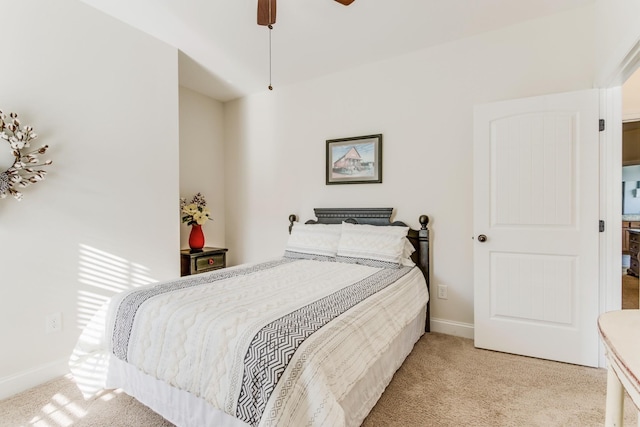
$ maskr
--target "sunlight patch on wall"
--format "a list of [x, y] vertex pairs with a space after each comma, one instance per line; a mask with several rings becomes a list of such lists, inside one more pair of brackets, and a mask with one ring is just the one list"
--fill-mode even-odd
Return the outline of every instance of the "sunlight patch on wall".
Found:
[[[116, 294], [152, 283], [158, 282], [150, 274], [149, 268], [121, 257], [85, 244], [79, 244], [78, 281], [81, 287], [77, 294], [77, 323], [82, 332], [74, 349], [69, 362], [77, 387], [86, 395], [92, 395], [104, 387], [109, 357], [106, 351], [105, 335], [103, 326], [106, 320], [106, 303]], [[88, 360], [93, 360], [94, 369], [86, 370], [84, 364]]]
[[78, 290], [77, 309], [77, 314], [78, 324], [80, 328], [84, 328], [99, 309], [105, 303], [111, 298], [97, 293], [83, 290]]
[[79, 244], [78, 280], [82, 287], [78, 292], [77, 303], [77, 323], [79, 328], [83, 329], [99, 309], [114, 295], [124, 291], [156, 282], [158, 281], [150, 276], [149, 268], [121, 257], [85, 244]]

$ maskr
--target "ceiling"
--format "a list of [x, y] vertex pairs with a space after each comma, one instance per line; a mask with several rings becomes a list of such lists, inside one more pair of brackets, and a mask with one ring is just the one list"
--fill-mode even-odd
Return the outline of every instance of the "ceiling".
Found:
[[[272, 32], [272, 81], [273, 89], [368, 63], [374, 62], [536, 18], [592, 4], [594, 0], [358, 0], [346, 7], [332, 0], [278, 0], [277, 21]], [[256, 24], [257, 0], [82, 0], [87, 3], [179, 49], [180, 84], [219, 100], [224, 101], [266, 90], [269, 83], [269, 29]]]

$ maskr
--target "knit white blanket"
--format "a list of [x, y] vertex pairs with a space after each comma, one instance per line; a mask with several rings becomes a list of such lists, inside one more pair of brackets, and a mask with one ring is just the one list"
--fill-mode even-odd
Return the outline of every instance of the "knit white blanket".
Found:
[[141, 371], [205, 400], [212, 406], [253, 426], [307, 425], [338, 426], [347, 424], [341, 399], [425, 304], [428, 297], [424, 278], [417, 268], [386, 269], [334, 262], [284, 259], [272, 262], [221, 270], [133, 290], [114, 297], [109, 305], [86, 329], [79, 341], [71, 361], [72, 370], [78, 379], [92, 372], [94, 386], [82, 390], [89, 395], [105, 385], [110, 358], [115, 357], [137, 367]]

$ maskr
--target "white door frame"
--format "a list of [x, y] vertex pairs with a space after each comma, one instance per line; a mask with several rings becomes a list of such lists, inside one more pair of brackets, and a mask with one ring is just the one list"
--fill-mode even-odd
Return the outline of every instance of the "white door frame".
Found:
[[[600, 134], [600, 152], [601, 156], [600, 181], [601, 219], [605, 221], [606, 229], [600, 239], [600, 313], [621, 309], [621, 267], [622, 263], [621, 244], [621, 230], [622, 200], [621, 196], [622, 174], [622, 127], [618, 125], [622, 123], [622, 85], [634, 72], [640, 68], [640, 41], [638, 41], [603, 85], [600, 100], [601, 118], [606, 120], [606, 130]], [[606, 360], [601, 342], [599, 362], [600, 367], [606, 367]]]

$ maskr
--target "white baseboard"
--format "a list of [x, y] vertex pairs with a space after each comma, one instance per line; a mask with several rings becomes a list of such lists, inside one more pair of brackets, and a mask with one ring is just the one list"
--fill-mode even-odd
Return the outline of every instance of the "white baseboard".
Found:
[[432, 317], [430, 322], [431, 326], [431, 331], [470, 339], [474, 339], [474, 325], [472, 324], [465, 323], [435, 318]]
[[7, 398], [53, 379], [63, 376], [69, 373], [68, 363], [68, 359], [63, 359], [41, 365], [32, 369], [9, 376], [0, 378], [0, 400]]

